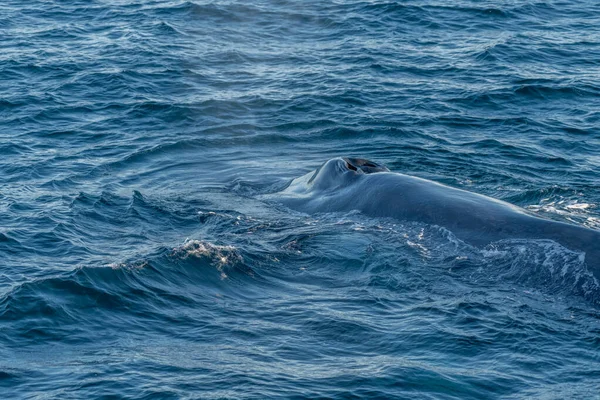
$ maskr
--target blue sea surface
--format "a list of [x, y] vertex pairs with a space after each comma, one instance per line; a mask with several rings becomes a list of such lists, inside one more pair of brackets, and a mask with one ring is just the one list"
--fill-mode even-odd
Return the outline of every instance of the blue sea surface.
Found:
[[418, 176], [513, 203], [547, 218], [600, 229], [600, 3], [591, 0], [323, 1], [4, 0], [0, 8], [0, 399], [380, 398], [385, 399], [588, 399], [600, 397], [600, 289], [579, 254], [547, 241], [509, 240], [474, 249], [441, 227], [389, 219], [369, 218], [358, 213], [305, 215], [261, 198], [336, 156], [364, 157], [385, 164], [393, 171]]

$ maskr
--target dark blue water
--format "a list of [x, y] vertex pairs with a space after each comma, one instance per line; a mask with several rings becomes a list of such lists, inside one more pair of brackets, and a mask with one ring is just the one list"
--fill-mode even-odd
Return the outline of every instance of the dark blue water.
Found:
[[600, 290], [578, 255], [551, 242], [514, 240], [474, 249], [439, 227], [346, 214], [303, 215], [257, 199], [336, 156], [360, 156], [384, 163], [391, 169], [505, 200], [550, 218], [600, 229], [600, 6], [595, 1], [279, 1], [236, 1], [8, 0], [0, 7], [0, 397], [36, 399], [127, 398], [473, 398], [597, 398], [600, 385]]

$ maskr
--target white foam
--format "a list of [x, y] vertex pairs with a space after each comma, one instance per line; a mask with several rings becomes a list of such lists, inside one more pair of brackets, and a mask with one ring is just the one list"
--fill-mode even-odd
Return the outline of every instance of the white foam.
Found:
[[595, 203], [579, 202], [577, 199], [573, 200], [563, 199], [553, 200], [549, 198], [543, 198], [539, 204], [526, 206], [527, 209], [536, 212], [542, 212], [560, 215], [573, 222], [578, 222], [592, 228], [600, 228], [600, 218], [590, 215], [597, 207]]
[[109, 268], [117, 270], [119, 269], [134, 270], [139, 270], [144, 268], [148, 265], [148, 261], [141, 261], [139, 262], [129, 263], [117, 262], [106, 264], [103, 267]]
[[183, 245], [173, 249], [172, 255], [185, 259], [190, 257], [201, 258], [208, 258], [221, 274], [221, 279], [226, 279], [227, 275], [224, 270], [225, 267], [242, 261], [243, 259], [238, 250], [233, 246], [216, 245], [206, 241], [191, 239], [186, 239]]

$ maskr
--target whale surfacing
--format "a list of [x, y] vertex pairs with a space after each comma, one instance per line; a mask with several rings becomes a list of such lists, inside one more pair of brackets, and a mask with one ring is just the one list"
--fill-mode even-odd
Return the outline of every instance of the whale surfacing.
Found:
[[328, 212], [347, 212], [355, 210], [372, 217], [391, 217], [406, 221], [415, 221], [444, 227], [465, 242], [477, 247], [482, 247], [492, 242], [507, 239], [547, 239], [552, 240], [571, 250], [585, 253], [585, 262], [596, 279], [600, 280], [600, 231], [543, 218], [512, 204], [483, 195], [451, 187], [429, 180], [393, 172], [381, 164], [358, 158], [335, 158], [326, 162], [318, 169], [292, 181], [288, 187], [274, 196], [277, 201], [292, 209], [307, 213]]

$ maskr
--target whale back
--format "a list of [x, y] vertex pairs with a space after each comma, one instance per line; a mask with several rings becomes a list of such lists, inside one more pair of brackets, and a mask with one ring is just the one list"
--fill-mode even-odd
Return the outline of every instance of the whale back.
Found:
[[338, 158], [327, 162], [318, 169], [292, 181], [286, 189], [276, 194], [276, 200], [288, 207], [305, 213], [349, 212], [355, 210], [372, 217], [389, 217], [404, 221], [414, 221], [441, 226], [451, 231], [461, 240], [477, 247], [482, 247], [492, 242], [508, 239], [550, 239], [574, 251], [585, 252], [586, 263], [600, 280], [600, 232], [580, 226], [545, 219], [512, 204], [483, 195], [448, 186], [425, 179], [393, 172], [382, 166], [364, 159]]

